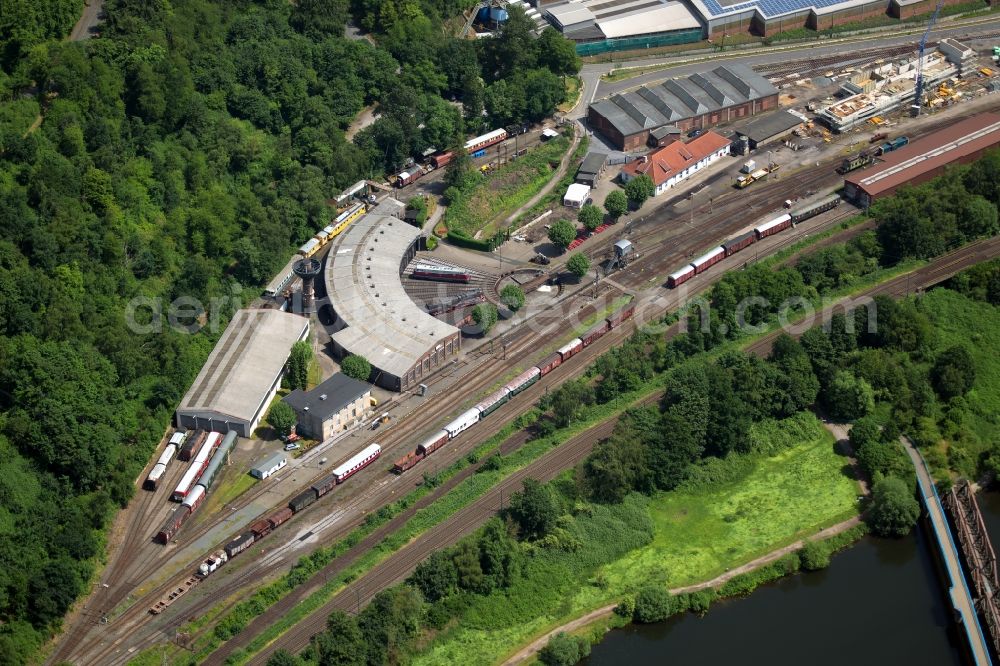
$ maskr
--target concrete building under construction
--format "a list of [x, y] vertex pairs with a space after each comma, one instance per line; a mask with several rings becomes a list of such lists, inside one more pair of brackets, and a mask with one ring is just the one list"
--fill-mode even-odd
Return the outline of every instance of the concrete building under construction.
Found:
[[[918, 58], [915, 52], [912, 57], [901, 61], [880, 64], [855, 73], [841, 88], [842, 99], [818, 110], [816, 116], [833, 131], [842, 132], [862, 124], [878, 116], [886, 115], [914, 102]], [[948, 40], [951, 44], [925, 53], [923, 60], [924, 89], [928, 90], [952, 77], [958, 76], [967, 66], [965, 62], [970, 56], [974, 58], [973, 52], [954, 40]]]

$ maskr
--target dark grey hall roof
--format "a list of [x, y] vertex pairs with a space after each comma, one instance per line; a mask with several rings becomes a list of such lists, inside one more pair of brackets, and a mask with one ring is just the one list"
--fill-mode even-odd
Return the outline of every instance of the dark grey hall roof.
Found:
[[729, 63], [686, 77], [667, 80], [658, 84], [648, 85], [595, 102], [590, 107], [608, 120], [621, 134], [627, 136], [641, 131], [679, 122], [684, 119], [777, 94], [777, 89], [766, 79], [741, 63]]
[[745, 136], [755, 142], [761, 142], [780, 133], [790, 130], [803, 122], [801, 118], [787, 111], [783, 110], [761, 116], [748, 123], [744, 128], [738, 130], [738, 134]]
[[288, 394], [283, 400], [290, 406], [298, 412], [302, 412], [307, 407], [310, 414], [324, 421], [369, 391], [371, 386], [340, 373], [336, 373], [329, 378], [308, 392], [297, 389]]

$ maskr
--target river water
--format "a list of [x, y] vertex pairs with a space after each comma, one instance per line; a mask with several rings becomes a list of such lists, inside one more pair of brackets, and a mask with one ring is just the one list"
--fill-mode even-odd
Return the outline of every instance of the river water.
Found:
[[[703, 618], [687, 614], [656, 625], [634, 625], [609, 633], [584, 663], [590, 666], [629, 666], [647, 664], [695, 664], [702, 666], [739, 664], [789, 666], [905, 664], [909, 666], [943, 666], [963, 664], [963, 639], [955, 629], [923, 526], [913, 536], [898, 540], [867, 538], [835, 556], [827, 570], [788, 577], [757, 589], [750, 597], [716, 603]], [[993, 542], [1000, 545], [1000, 492], [983, 496], [982, 508]]]

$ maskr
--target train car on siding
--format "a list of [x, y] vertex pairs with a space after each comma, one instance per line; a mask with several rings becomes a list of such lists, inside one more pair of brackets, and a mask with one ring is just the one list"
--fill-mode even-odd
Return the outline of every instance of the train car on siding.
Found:
[[175, 536], [187, 518], [190, 514], [189, 508], [185, 506], [177, 506], [170, 514], [155, 536], [155, 541], [165, 545]]
[[762, 239], [780, 232], [791, 227], [791, 216], [787, 213], [754, 228], [754, 232], [757, 236], [758, 241]]
[[331, 474], [324, 477], [311, 486], [312, 490], [314, 490], [318, 498], [323, 496], [328, 493], [337, 485], [338, 481], [336, 474]]
[[171, 500], [177, 502], [181, 502], [198, 481], [208, 464], [212, 452], [222, 437], [219, 433], [212, 432], [206, 437], [205, 442], [192, 461], [188, 469], [185, 473], [180, 482], [172, 494]]
[[227, 544], [224, 549], [228, 557], [231, 559], [235, 556], [251, 547], [255, 541], [255, 535], [251, 532], [247, 532], [237, 537]]
[[445, 425], [443, 429], [448, 432], [449, 438], [453, 438], [477, 423], [480, 418], [480, 410], [473, 408], [463, 413], [451, 422]]
[[511, 398], [537, 382], [541, 375], [540, 371], [538, 367], [532, 367], [520, 374], [505, 386], [510, 392]]
[[442, 429], [429, 437], [423, 442], [416, 447], [416, 452], [425, 456], [429, 455], [442, 446], [448, 441], [450, 435], [447, 430]]
[[338, 483], [342, 483], [348, 478], [376, 460], [381, 455], [381, 447], [376, 443], [369, 445], [340, 465], [333, 470], [333, 475], [335, 475]]
[[443, 266], [424, 264], [417, 264], [411, 273], [410, 277], [414, 279], [436, 281], [460, 283], [469, 283], [473, 277], [464, 269], [451, 266]]
[[467, 141], [463, 146], [468, 153], [473, 154], [502, 141], [508, 138], [506, 130], [501, 128], [480, 136], [475, 137]]
[[842, 200], [841, 196], [837, 194], [833, 194], [815, 203], [798, 208], [791, 212], [792, 223], [797, 224], [822, 213], [833, 209], [841, 204]]
[[401, 474], [410, 469], [422, 460], [424, 459], [425, 455], [423, 455], [417, 451], [413, 451], [406, 454], [406, 455], [395, 462], [392, 471], [397, 474]]
[[225, 436], [211, 458], [203, 473], [199, 479], [198, 484], [203, 486], [207, 490], [211, 489], [226, 458], [236, 441], [237, 435], [235, 431], [230, 431]]
[[672, 274], [668, 278], [668, 287], [674, 288], [685, 282], [695, 275], [695, 267], [689, 263], [688, 265]]
[[563, 363], [562, 362], [562, 356], [557, 352], [556, 352], [542, 360], [537, 367], [539, 369], [541, 377], [547, 374]]
[[498, 390], [488, 396], [474, 407], [481, 412], [480, 419], [490, 414], [504, 404], [510, 399], [510, 391], [505, 386]]
[[601, 322], [593, 326], [580, 337], [584, 348], [585, 348], [601, 337], [609, 331], [611, 327], [607, 319], [606, 319]]
[[249, 530], [254, 536], [256, 541], [262, 539], [270, 533], [272, 529], [271, 525], [267, 519], [261, 519], [250, 525]]
[[186, 462], [190, 461], [195, 452], [204, 442], [208, 435], [207, 431], [198, 431], [195, 435], [189, 436], [181, 447], [178, 456], [180, 460]]
[[294, 511], [287, 507], [285, 507], [273, 514], [267, 519], [271, 527], [272, 531], [280, 525], [292, 518], [294, 515]]
[[635, 304], [631, 303], [624, 308], [607, 318], [608, 323], [610, 328], [614, 328], [620, 325], [624, 321], [632, 318], [635, 312]]
[[756, 242], [757, 236], [753, 230], [728, 240], [721, 245], [724, 251], [724, 256], [728, 257]]
[[721, 246], [715, 248], [692, 262], [695, 272], [695, 274], [700, 274], [713, 265], [721, 261], [725, 256], [723, 248]]
[[187, 494], [182, 503], [182, 507], [188, 507], [189, 513], [193, 513], [198, 508], [205, 498], [206, 492], [204, 486], [198, 484]]
[[575, 338], [557, 350], [557, 353], [559, 353], [563, 363], [564, 363], [570, 358], [580, 352], [583, 348], [583, 344], [581, 338]]
[[291, 510], [297, 513], [309, 506], [317, 500], [316, 492], [310, 488], [310, 489], [301, 493], [289, 501], [288, 506]]
[[160, 480], [163, 476], [169, 463], [177, 453], [178, 445], [172, 438], [170, 443], [166, 446], [150, 473], [144, 481], [142, 489], [154, 491], [157, 489]]

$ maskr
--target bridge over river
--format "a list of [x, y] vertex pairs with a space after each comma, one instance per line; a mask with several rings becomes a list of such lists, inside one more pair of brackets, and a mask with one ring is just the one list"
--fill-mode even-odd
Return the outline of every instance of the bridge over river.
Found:
[[[929, 519], [947, 579], [950, 600], [966, 637], [971, 658], [977, 666], [988, 666], [992, 664], [991, 648], [997, 650], [1000, 624], [996, 597], [998, 588], [996, 558], [986, 532], [973, 492], [967, 482], [953, 489], [946, 497], [959, 537], [957, 545], [948, 521], [944, 504], [939, 496], [926, 461], [908, 438], [900, 439], [916, 470], [919, 493]], [[974, 582], [975, 596], [970, 589], [966, 576], [967, 567]], [[989, 631], [989, 637], [984, 633], [980, 620], [982, 614]]]

